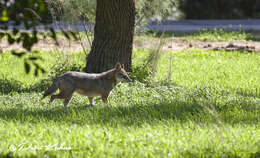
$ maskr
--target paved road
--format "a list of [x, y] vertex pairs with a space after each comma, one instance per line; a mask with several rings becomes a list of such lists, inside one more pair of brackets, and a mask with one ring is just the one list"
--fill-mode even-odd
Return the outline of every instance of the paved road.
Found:
[[148, 27], [149, 29], [158, 30], [162, 30], [178, 32], [186, 32], [197, 31], [201, 30], [206, 29], [212, 30], [216, 28], [218, 29], [233, 30], [243, 30], [250, 31], [248, 30], [256, 31], [260, 31], [260, 19], [255, 19], [253, 20], [247, 19], [243, 20], [182, 20], [176, 21], [172, 20], [164, 21], [160, 23], [152, 22]]
[[[260, 19], [245, 19], [241, 20], [168, 20], [161, 22], [151, 22], [147, 27], [148, 29], [155, 30], [163, 30], [177, 32], [186, 32], [197, 31], [205, 29], [207, 29], [211, 30], [215, 28], [219, 29], [232, 30], [243, 30], [260, 31]], [[54, 29], [59, 31], [61, 27], [66, 30], [67, 29], [77, 30], [80, 31], [84, 30], [84, 28], [82, 24], [66, 26], [59, 22], [57, 22], [53, 24]], [[39, 26], [38, 28], [43, 30], [43, 26]], [[24, 29], [21, 25], [19, 29]]]

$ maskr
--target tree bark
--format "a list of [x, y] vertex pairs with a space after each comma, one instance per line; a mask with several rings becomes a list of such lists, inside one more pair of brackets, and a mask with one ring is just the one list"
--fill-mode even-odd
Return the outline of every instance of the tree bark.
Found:
[[97, 0], [96, 16], [96, 20], [94, 31], [94, 38], [91, 49], [90, 53], [86, 59], [86, 66], [85, 71], [87, 72], [96, 73], [103, 72], [114, 67], [117, 62], [124, 64], [126, 71], [131, 71], [131, 63], [133, 44], [133, 40], [135, 25], [135, 0]]

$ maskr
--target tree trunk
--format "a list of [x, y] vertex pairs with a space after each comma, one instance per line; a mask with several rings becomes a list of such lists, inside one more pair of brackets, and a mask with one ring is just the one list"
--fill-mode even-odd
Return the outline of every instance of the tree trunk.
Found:
[[90, 53], [86, 59], [86, 66], [85, 71], [88, 72], [95, 72], [93, 73], [103, 72], [112, 68], [119, 62], [125, 66], [126, 71], [131, 71], [131, 63], [133, 44], [133, 40], [135, 25], [135, 0], [97, 0], [96, 17], [96, 21], [94, 31], [94, 38], [91, 49]]

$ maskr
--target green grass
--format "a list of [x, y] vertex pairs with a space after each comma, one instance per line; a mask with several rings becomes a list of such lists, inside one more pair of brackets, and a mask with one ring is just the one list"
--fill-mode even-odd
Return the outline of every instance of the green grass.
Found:
[[221, 29], [215, 29], [211, 31], [209, 30], [204, 30], [191, 34], [191, 36], [186, 36], [187, 39], [198, 39], [204, 41], [233, 41], [238, 40], [242, 41], [249, 40], [252, 36], [244, 31], [232, 31], [228, 32]]
[[[154, 79], [155, 81], [148, 84], [137, 82], [126, 84], [119, 84], [112, 92], [109, 98], [109, 106], [103, 104], [100, 99], [96, 99], [96, 108], [91, 108], [86, 97], [74, 95], [69, 109], [64, 109], [62, 101], [55, 101], [49, 105], [47, 100], [39, 101], [46, 86], [41, 82], [49, 77], [54, 65], [66, 66], [61, 63], [71, 63], [84, 66], [84, 54], [80, 52], [76, 53], [61, 53], [42, 52], [38, 55], [46, 59], [39, 63], [47, 70], [47, 74], [35, 78], [32, 73], [25, 75], [23, 61], [7, 53], [0, 54], [0, 157], [21, 157], [193, 157], [260, 157], [260, 151], [260, 54], [253, 53], [195, 50], [190, 50], [187, 52], [183, 51], [174, 53], [170, 52], [163, 52]], [[134, 52], [133, 66], [141, 65], [149, 54], [150, 50], [145, 49]], [[170, 55], [173, 60], [172, 74], [170, 82], [165, 83], [168, 73]]]
[[202, 41], [224, 41], [228, 42], [235, 41], [260, 41], [260, 37], [258, 36], [253, 35], [252, 33], [240, 30], [241, 31], [225, 31], [221, 29], [216, 29], [212, 30], [203, 30], [186, 35], [183, 37], [187, 40], [196, 40], [198, 39]]
[[[192, 32], [184, 32], [186, 33], [178, 32], [168, 32], [154, 31], [149, 34], [151, 36], [147, 39], [154, 37], [154, 36], [159, 37], [160, 37], [163, 33], [165, 37], [174, 37], [178, 39], [179, 38], [183, 39], [187, 41], [198, 41], [196, 40], [205, 41], [222, 41], [226, 42], [237, 41], [260, 41], [260, 37], [255, 34], [258, 32], [248, 31], [238, 30], [232, 31], [228, 31], [221, 29], [215, 29], [211, 30], [203, 29], [203, 30]], [[136, 39], [141, 38], [142, 40], [142, 35], [141, 37], [137, 36]]]

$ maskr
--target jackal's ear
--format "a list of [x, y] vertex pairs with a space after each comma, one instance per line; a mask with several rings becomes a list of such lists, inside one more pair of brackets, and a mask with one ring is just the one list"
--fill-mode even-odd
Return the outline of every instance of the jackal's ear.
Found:
[[124, 69], [124, 64], [122, 64], [122, 68]]
[[118, 61], [115, 67], [117, 69], [121, 68], [121, 65]]

